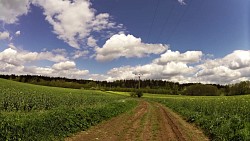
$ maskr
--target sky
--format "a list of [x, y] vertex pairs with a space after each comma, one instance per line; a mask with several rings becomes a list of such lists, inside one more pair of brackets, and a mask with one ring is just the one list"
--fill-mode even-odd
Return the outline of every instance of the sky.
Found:
[[111, 81], [123, 79], [136, 79], [138, 74], [142, 74], [142, 79], [155, 79], [185, 83], [195, 82], [206, 83], [227, 84], [236, 83], [242, 81], [250, 80], [250, 0], [144, 0], [50, 0], [0, 0], [0, 74], [14, 74], [21, 75], [26, 74], [73, 78], [78, 79], [101, 80]]

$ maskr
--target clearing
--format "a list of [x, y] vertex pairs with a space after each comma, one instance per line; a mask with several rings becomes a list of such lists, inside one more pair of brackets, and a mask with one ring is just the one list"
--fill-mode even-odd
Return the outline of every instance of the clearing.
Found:
[[186, 122], [179, 116], [164, 106], [158, 103], [152, 102], [148, 102], [144, 100], [140, 100], [140, 101], [137, 107], [131, 111], [120, 115], [91, 128], [89, 130], [80, 132], [76, 134], [72, 137], [66, 138], [65, 141], [94, 141], [98, 140], [105, 141], [148, 141], [152, 140], [159, 141], [204, 141], [209, 140], [201, 131], [192, 125]]

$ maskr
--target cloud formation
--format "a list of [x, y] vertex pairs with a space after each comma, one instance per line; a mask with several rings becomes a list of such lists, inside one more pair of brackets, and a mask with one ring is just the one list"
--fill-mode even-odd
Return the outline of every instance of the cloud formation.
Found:
[[168, 48], [168, 46], [167, 45], [159, 44], [149, 44], [143, 43], [141, 39], [139, 38], [134, 37], [133, 35], [117, 34], [115, 35], [114, 35], [109, 39], [106, 42], [103, 46], [102, 48], [96, 48], [96, 60], [101, 61], [109, 61], [120, 58], [120, 57], [124, 57], [128, 58], [135, 57], [139, 58], [144, 57], [150, 54], [159, 54], [167, 50]]
[[[154, 59], [151, 63], [143, 65], [135, 66], [124, 66], [112, 69], [108, 71], [106, 75], [99, 76], [105, 80], [112, 81], [119, 79], [136, 79], [135, 73], [139, 73], [143, 74], [143, 79], [158, 79], [177, 82], [184, 83], [193, 83], [197, 82], [206, 83], [211, 83], [226, 84], [239, 82], [245, 80], [250, 80], [250, 54], [250, 50], [237, 50], [229, 54], [222, 58], [204, 60], [202, 59], [203, 53], [200, 51], [189, 51], [182, 53], [176, 51], [172, 51], [168, 50], [168, 51], [164, 53], [158, 58]], [[96, 74], [93, 78], [98, 78]]]
[[166, 64], [170, 62], [176, 62], [191, 63], [195, 63], [200, 61], [202, 56], [202, 52], [200, 51], [188, 51], [184, 53], [181, 54], [179, 51], [174, 51], [168, 50], [168, 51], [163, 54], [162, 54], [160, 58], [154, 60], [154, 64], [155, 63], [163, 65]]
[[10, 39], [10, 35], [9, 32], [5, 31], [4, 32], [0, 32], [0, 40], [3, 40]]
[[33, 0], [33, 4], [37, 5], [43, 8], [44, 10], [44, 15], [47, 17], [45, 18], [53, 27], [53, 32], [56, 34], [58, 38], [62, 40], [68, 44], [72, 47], [79, 49], [83, 39], [88, 37], [92, 32], [98, 32], [105, 29], [115, 28], [120, 26], [110, 20], [110, 16], [108, 13], [104, 13], [96, 14], [94, 9], [89, 6], [91, 6], [91, 2], [87, 0], [72, 0], [74, 1], [66, 0]]
[[90, 47], [97, 47], [97, 40], [92, 37], [94, 36], [89, 36], [91, 37], [88, 37], [87, 41], [87, 45]]
[[[250, 50], [237, 50], [229, 54], [222, 58], [210, 59], [204, 59], [202, 51], [188, 51], [183, 53], [176, 51], [171, 51], [169, 50], [164, 53], [158, 58], [154, 59], [151, 63], [143, 65], [131, 66], [123, 66], [110, 69], [106, 74], [91, 74], [87, 69], [78, 69], [76, 63], [65, 56], [65, 50], [61, 49], [57, 49], [50, 52], [49, 51], [43, 52], [30, 52], [23, 50], [19, 50], [15, 48], [8, 48], [0, 52], [0, 64], [1, 66], [0, 71], [5, 74], [9, 74], [13, 73], [18, 74], [30, 74], [51, 76], [58, 77], [79, 78], [112, 81], [122, 79], [136, 79], [135, 73], [139, 73], [143, 74], [142, 79], [158, 79], [183, 83], [197, 82], [206, 83], [214, 83], [225, 84], [234, 83], [245, 80], [250, 80]], [[38, 61], [43, 60], [51, 61], [53, 65], [45, 67], [35, 66], [29, 66], [30, 62]]]
[[15, 35], [18, 36], [21, 34], [21, 31], [16, 31]]
[[182, 5], [186, 5], [185, 0], [178, 0], [178, 2]]
[[[111, 16], [107, 13], [102, 13], [96, 14], [96, 10], [91, 7], [91, 2], [88, 0], [0, 0], [0, 21], [7, 24], [12, 24], [18, 22], [18, 18], [22, 15], [26, 15], [29, 12], [31, 3], [32, 4], [40, 7], [44, 10], [45, 20], [49, 22], [53, 27], [53, 31], [57, 36], [57, 37], [65, 42], [70, 46], [79, 49], [83, 43], [83, 39], [89, 38], [88, 43], [90, 46], [94, 45], [93, 39], [91, 42], [91, 34], [94, 32], [99, 32], [108, 29], [116, 29], [118, 30], [122, 28], [123, 24], [118, 24], [112, 21], [111, 20]], [[16, 35], [20, 35], [20, 31], [16, 31]]]
[[[183, 53], [178, 52], [174, 52], [170, 50], [168, 50], [168, 51], [161, 55], [161, 57], [159, 58], [154, 59], [151, 63], [132, 67], [133, 66], [125, 66], [117, 68], [114, 68], [107, 72], [108, 77], [107, 78], [108, 81], [111, 81], [119, 79], [131, 79], [136, 78], [134, 74], [138, 73], [143, 74], [143, 78], [148, 79], [162, 79], [171, 80], [171, 81], [177, 77], [183, 76], [188, 76], [195, 73], [196, 72], [196, 68], [192, 66], [188, 65], [189, 63], [198, 62], [201, 60], [202, 54], [200, 51], [190, 51]], [[177, 57], [179, 58], [174, 58]]]
[[68, 60], [68, 58], [62, 55], [58, 54], [54, 54], [51, 52], [39, 52], [41, 53], [35, 52], [29, 52], [24, 50], [20, 50], [16, 49], [16, 47], [12, 44], [11, 43], [12, 48], [8, 48], [1, 52], [0, 53], [0, 60], [1, 62], [17, 66], [20, 65], [33, 61], [44, 60], [52, 61], [53, 62], [57, 62], [64, 61]]
[[[8, 48], [1, 52], [0, 53], [0, 66], [1, 64], [0, 72], [4, 74], [13, 74], [13, 73], [18, 75], [21, 74], [42, 75], [57, 77], [79, 78], [82, 78], [86, 76], [89, 72], [90, 71], [86, 70], [77, 69], [74, 61], [70, 61], [67, 57], [62, 55], [62, 50], [57, 49], [56, 51], [50, 52], [30, 52], [23, 50], [19, 50], [12, 44], [11, 43], [12, 48]], [[32, 66], [26, 65], [28, 64], [37, 61], [44, 61], [42, 60], [52, 61], [50, 62], [55, 63], [51, 66], [46, 67]], [[58, 53], [61, 52], [61, 54]]]
[[28, 13], [31, 0], [1, 0], [0, 3], [0, 21], [4, 21], [3, 22], [8, 24], [12, 24], [18, 21], [18, 17], [22, 15], [26, 15]]

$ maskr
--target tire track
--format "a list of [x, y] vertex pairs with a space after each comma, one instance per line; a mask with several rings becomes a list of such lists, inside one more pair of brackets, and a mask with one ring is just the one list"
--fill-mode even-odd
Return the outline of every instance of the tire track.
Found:
[[162, 105], [158, 103], [152, 102], [148, 102], [144, 100], [139, 100], [139, 103], [137, 107], [131, 111], [120, 115], [93, 127], [86, 131], [81, 132], [69, 138], [66, 138], [65, 141], [94, 141], [98, 140], [103, 141], [136, 141], [134, 140], [143, 141], [153, 140], [158, 141], [193, 141], [208, 140], [202, 133], [201, 131], [191, 125], [187, 123], [167, 108]]

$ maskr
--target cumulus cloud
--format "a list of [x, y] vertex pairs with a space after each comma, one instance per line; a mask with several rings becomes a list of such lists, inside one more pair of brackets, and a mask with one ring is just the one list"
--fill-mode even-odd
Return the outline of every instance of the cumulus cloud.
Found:
[[113, 81], [119, 79], [134, 79], [136, 74], [138, 73], [143, 74], [143, 78], [146, 79], [166, 79], [171, 80], [177, 76], [183, 75], [187, 75], [191, 74], [195, 72], [195, 69], [192, 67], [185, 64], [181, 62], [175, 63], [177, 62], [171, 62], [165, 65], [160, 65], [152, 63], [144, 65], [134, 66], [136, 67], [127, 66], [116, 68], [114, 68], [107, 72], [108, 77], [109, 76], [107, 80], [109, 81]]
[[222, 58], [213, 59], [207, 60], [202, 64], [201, 64], [196, 67], [200, 69], [199, 70], [196, 74], [196, 75], [200, 80], [204, 80], [209, 82], [218, 83], [225, 84], [223, 83], [227, 83], [238, 82], [235, 80], [242, 80], [239, 78], [246, 78], [250, 79], [250, 72], [249, 74], [250, 66], [250, 51], [248, 50], [237, 50], [230, 54], [229, 54]]
[[[189, 66], [188, 63], [195, 62], [199, 61], [203, 53], [194, 51], [189, 51], [184, 53], [168, 51], [165, 53], [159, 58], [157, 58], [150, 63], [148, 64], [136, 66], [132, 67], [133, 66], [124, 66], [116, 68], [114, 68], [107, 72], [107, 75], [106, 80], [111, 81], [119, 79], [134, 79], [136, 74], [138, 73], [143, 74], [143, 78], [146, 79], [160, 79], [164, 80], [164, 79], [168, 80], [173, 81], [181, 79], [184, 81], [183, 77], [184, 78], [195, 73], [196, 73], [197, 69], [193, 66]], [[160, 58], [166, 62], [162, 63], [159, 63]], [[191, 54], [197, 54], [197, 57], [194, 56], [190, 57]], [[165, 57], [169, 55], [169, 59]], [[179, 57], [180, 58], [175, 58], [175, 57]]]
[[15, 35], [18, 36], [21, 34], [21, 31], [16, 31]]
[[132, 35], [119, 34], [115, 34], [117, 35], [113, 35], [110, 39], [109, 38], [103, 46], [102, 48], [96, 48], [96, 60], [101, 61], [109, 61], [122, 57], [130, 58], [133, 57], [143, 57], [150, 54], [159, 54], [163, 52], [168, 49], [168, 46], [167, 45], [157, 44], [147, 44], [142, 42], [140, 38], [137, 38]]
[[[111, 16], [107, 13], [102, 13], [96, 14], [96, 10], [91, 7], [91, 2], [88, 0], [0, 0], [0, 21], [3, 21], [4, 23], [11, 24], [16, 23], [20, 15], [26, 15], [29, 11], [30, 5], [32, 4], [40, 7], [44, 10], [45, 20], [49, 22], [53, 27], [53, 31], [57, 36], [58, 38], [62, 40], [68, 44], [72, 47], [79, 49], [84, 39], [88, 37], [91, 33], [95, 32], [99, 32], [108, 29], [113, 29], [122, 30], [123, 26], [122, 24], [118, 24], [112, 21], [111, 20]], [[20, 35], [20, 31], [16, 31], [16, 36]], [[91, 44], [91, 39], [89, 42], [90, 45], [93, 45], [93, 39]]]
[[154, 62], [158, 64], [162, 64], [162, 65], [166, 64], [170, 62], [178, 62], [191, 63], [195, 63], [200, 61], [202, 56], [202, 52], [200, 51], [188, 51], [184, 53], [181, 54], [179, 51], [174, 51], [168, 50], [168, 51], [161, 55], [162, 56], [158, 59], [155, 59]]
[[[184, 83], [195, 83], [199, 82], [204, 83], [212, 83], [223, 84], [236, 83], [245, 80], [250, 80], [250, 66], [249, 61], [250, 59], [249, 50], [237, 50], [229, 54], [222, 58], [204, 60], [202, 52], [198, 51], [189, 51], [182, 53], [176, 51], [172, 51], [168, 50], [168, 51], [164, 53], [158, 58], [154, 59], [151, 63], [143, 65], [135, 66], [124, 66], [116, 68], [109, 70], [106, 75], [101, 75], [100, 79], [111, 81], [119, 79], [134, 79], [137, 77], [133, 74], [139, 73], [143, 74], [142, 79], [158, 79], [177, 82]], [[99, 75], [95, 75], [91, 78], [98, 78]]]
[[197, 74], [197, 78], [202, 81], [201, 82], [218, 83], [220, 84], [231, 83], [232, 81], [241, 77], [241, 73], [238, 71], [232, 70], [227, 67], [223, 66], [219, 66], [211, 69], [204, 69], [200, 71]]
[[53, 65], [52, 68], [56, 70], [68, 70], [76, 67], [76, 66], [75, 62], [71, 61], [68, 61], [64, 62], [60, 62]]
[[223, 62], [226, 62], [228, 65], [230, 69], [239, 69], [243, 68], [248, 67], [250, 66], [250, 51], [238, 50], [235, 51], [231, 54], [227, 55], [224, 59], [223, 57]]
[[61, 39], [67, 43], [71, 46], [75, 48], [80, 48], [80, 45], [83, 39], [90, 35], [91, 32], [97, 32], [105, 29], [114, 28], [119, 28], [119, 26], [115, 22], [111, 22], [109, 13], [101, 13], [97, 15], [96, 16], [95, 11], [94, 9], [89, 6], [91, 6], [91, 2], [87, 0], [72, 0], [74, 1], [68, 0], [34, 0], [34, 4], [39, 6], [43, 8], [44, 10], [44, 14], [46, 17], [45, 19], [52, 25], [54, 30], [53, 32], [58, 35], [58, 38]]
[[87, 50], [82, 51], [78, 50], [77, 50], [72, 53], [70, 54], [74, 56], [71, 58], [76, 59], [83, 57], [86, 57], [89, 53], [89, 51]]
[[[76, 63], [66, 58], [57, 57], [62, 55], [65, 50], [61, 49], [57, 49], [50, 52], [31, 52], [15, 49], [17, 48], [8, 48], [1, 52], [0, 53], [0, 64], [1, 66], [0, 71], [5, 74], [9, 74], [13, 73], [18, 74], [33, 74], [59, 77], [78, 78], [112, 81], [122, 79], [136, 79], [135, 73], [139, 73], [143, 74], [142, 79], [158, 79], [177, 82], [184, 83], [194, 82], [227, 84], [234, 83], [245, 80], [250, 80], [250, 59], [249, 50], [237, 50], [229, 54], [222, 58], [211, 59], [205, 60], [201, 60], [203, 53], [198, 51], [189, 51], [182, 53], [175, 51], [167, 51], [158, 58], [154, 59], [151, 63], [143, 65], [133, 66], [123, 66], [110, 69], [106, 74], [89, 74], [89, 70], [84, 70], [78, 69]], [[38, 60], [53, 60], [54, 64], [48, 67], [30, 66], [26, 66], [27, 63]]]
[[69, 60], [66, 57], [58, 54], [54, 54], [51, 52], [39, 52], [41, 53], [35, 52], [29, 52], [24, 50], [20, 50], [16, 49], [16, 47], [12, 44], [10, 44], [11, 47], [4, 50], [5, 51], [0, 52], [0, 62], [2, 62], [10, 64], [17, 66], [22, 65], [29, 62], [33, 61], [42, 60], [46, 60], [54, 62], [56, 62], [64, 61]]
[[3, 40], [10, 39], [10, 35], [9, 32], [5, 31], [4, 32], [0, 32], [0, 40]]
[[[16, 49], [12, 48], [8, 48], [1, 52], [0, 53], [0, 72], [3, 74], [15, 74], [19, 75], [21, 74], [42, 75], [51, 76], [55, 77], [59, 77], [76, 78], [76, 79], [80, 78], [84, 78], [89, 72], [90, 71], [86, 70], [77, 69], [74, 61], [70, 61], [66, 58], [61, 55], [55, 54], [51, 52], [30, 52]], [[46, 60], [50, 61], [55, 62], [55, 64], [49, 67], [30, 66], [26, 65], [30, 62], [38, 61], [40, 60]]]
[[[73, 67], [69, 69], [68, 67], [59, 69], [55, 69], [52, 67], [44, 67], [33, 66], [29, 67], [24, 67], [21, 74], [25, 74], [38, 75], [42, 75], [54, 77], [65, 77], [75, 79], [83, 78], [87, 76], [89, 72], [88, 70], [81, 70], [74, 67]], [[62, 64], [64, 63], [63, 61]]]
[[93, 38], [93, 36], [90, 36], [87, 40], [87, 45], [91, 47], [97, 47], [97, 44], [96, 41], [97, 43], [96, 39]]
[[178, 2], [182, 5], [186, 5], [185, 0], [178, 0]]
[[18, 21], [18, 17], [22, 15], [26, 15], [28, 13], [30, 4], [30, 0], [1, 0], [0, 3], [0, 21], [4, 21], [3, 22], [8, 24], [12, 24]]
[[75, 62], [71, 61], [66, 61], [68, 62], [62, 62], [54, 64], [52, 67], [40, 67], [36, 66], [26, 67], [23, 69], [23, 72], [27, 74], [40, 75], [50, 76], [55, 77], [63, 77], [75, 79], [83, 78], [87, 76], [89, 72], [90, 71], [86, 70], [77, 69], [76, 66]]

